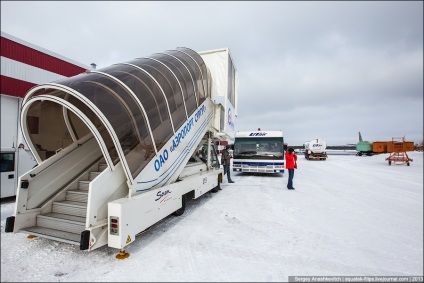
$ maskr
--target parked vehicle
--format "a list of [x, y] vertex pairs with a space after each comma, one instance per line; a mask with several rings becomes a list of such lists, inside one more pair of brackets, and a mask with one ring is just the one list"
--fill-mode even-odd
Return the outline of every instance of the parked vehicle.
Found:
[[306, 159], [309, 160], [325, 160], [327, 159], [326, 146], [327, 146], [325, 141], [319, 138], [315, 139], [305, 143], [304, 146], [305, 151], [304, 154]]
[[285, 164], [284, 157], [284, 140], [282, 131], [254, 131], [250, 132], [237, 132], [235, 136], [233, 166], [233, 171], [240, 172], [271, 173], [284, 173]]
[[[23, 134], [39, 166], [20, 176], [14, 216], [7, 217], [5, 232], [26, 233], [80, 246], [81, 250], [91, 251], [106, 245], [121, 250], [118, 259], [128, 256], [123, 249], [133, 241], [137, 235], [170, 214], [179, 215], [184, 213], [187, 198], [196, 199], [210, 191], [217, 192], [222, 178], [222, 173], [213, 144], [219, 140], [234, 140], [235, 103], [238, 93], [238, 77], [228, 48], [197, 53], [187, 48], [172, 50], [108, 67], [51, 83], [42, 84], [31, 89], [23, 100], [21, 117]], [[54, 142], [66, 136], [71, 138], [70, 144], [65, 147]], [[34, 133], [29, 123], [32, 117], [37, 117], [38, 134]], [[50, 157], [46, 156], [45, 150], [56, 152]], [[169, 85], [171, 81], [175, 83], [172, 89]]]

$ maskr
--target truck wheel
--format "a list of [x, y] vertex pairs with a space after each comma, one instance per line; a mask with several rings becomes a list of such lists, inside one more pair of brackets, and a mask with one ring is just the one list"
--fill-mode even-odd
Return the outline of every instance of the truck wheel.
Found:
[[173, 215], [176, 216], [180, 216], [184, 213], [186, 206], [186, 195], [183, 195], [182, 198], [182, 207], [174, 212]]
[[211, 188], [211, 192], [216, 193], [218, 192], [220, 188], [220, 184], [218, 182], [218, 185], [212, 189]]
[[221, 172], [218, 176], [218, 185], [211, 190], [211, 192], [216, 193], [221, 189], [220, 184], [221, 182], [222, 184], [222, 174]]
[[390, 164], [388, 165], [391, 165], [391, 161], [387, 162]]

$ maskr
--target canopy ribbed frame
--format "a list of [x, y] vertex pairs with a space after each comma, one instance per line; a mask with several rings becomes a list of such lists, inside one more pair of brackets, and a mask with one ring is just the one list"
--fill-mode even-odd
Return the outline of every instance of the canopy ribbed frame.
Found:
[[114, 169], [111, 154], [116, 154], [122, 162], [130, 184], [149, 162], [195, 111], [206, 98], [210, 97], [208, 71], [204, 62], [200, 55], [188, 48], [179, 48], [103, 68], [83, 73], [76, 76], [37, 86], [31, 89], [24, 98], [21, 122], [24, 136], [39, 164], [49, 156], [43, 156], [42, 152], [55, 152], [63, 148], [64, 141], [75, 142], [90, 133], [95, 136], [110, 167]]

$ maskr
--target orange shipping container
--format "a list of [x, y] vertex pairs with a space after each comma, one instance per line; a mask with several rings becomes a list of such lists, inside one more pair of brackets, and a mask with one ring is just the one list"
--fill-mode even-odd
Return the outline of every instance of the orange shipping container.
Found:
[[414, 143], [412, 142], [390, 142], [388, 143], [387, 144], [387, 151], [388, 153], [395, 152], [401, 152], [414, 151]]
[[373, 152], [378, 153], [387, 153], [388, 151], [388, 144], [392, 142], [390, 141], [380, 141], [376, 142], [372, 142]]
[[404, 148], [405, 146], [405, 151], [413, 151], [415, 150], [414, 143], [415, 142], [403, 142], [405, 143]]
[[388, 151], [389, 153], [396, 152], [400, 152], [404, 150], [402, 150], [403, 148], [403, 142], [392, 142], [388, 143]]

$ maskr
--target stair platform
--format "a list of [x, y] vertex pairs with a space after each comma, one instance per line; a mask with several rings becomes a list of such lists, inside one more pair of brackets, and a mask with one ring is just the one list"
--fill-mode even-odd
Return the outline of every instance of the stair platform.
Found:
[[21, 232], [37, 236], [54, 240], [71, 244], [76, 245], [80, 245], [80, 242], [81, 234], [78, 234], [61, 231], [42, 227], [38, 227], [34, 226], [35, 227], [31, 227], [20, 230], [20, 232]]

